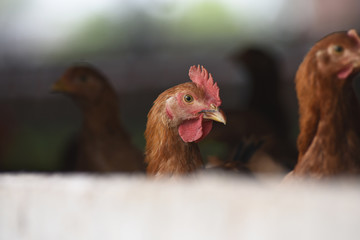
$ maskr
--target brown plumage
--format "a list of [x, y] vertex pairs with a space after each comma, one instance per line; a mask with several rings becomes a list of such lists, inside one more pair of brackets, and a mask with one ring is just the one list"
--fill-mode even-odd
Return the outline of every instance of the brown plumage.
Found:
[[69, 68], [57, 82], [53, 86], [53, 91], [65, 93], [70, 96], [78, 106], [82, 112], [83, 118], [83, 123], [77, 149], [77, 155], [73, 161], [67, 165], [72, 167], [68, 170], [98, 172], [131, 172], [145, 170], [142, 153], [131, 143], [131, 140], [124, 128], [120, 123], [118, 99], [116, 93], [111, 86], [104, 75], [92, 66], [84, 65], [77, 65]]
[[189, 75], [192, 82], [187, 82], [168, 89], [159, 95], [149, 113], [145, 134], [146, 142], [146, 156], [145, 160], [148, 164], [147, 171], [148, 175], [181, 175], [193, 172], [203, 166], [201, 155], [197, 143], [205, 137], [210, 131], [212, 127], [212, 120], [225, 123], [225, 118], [219, 107], [221, 103], [218, 86], [213, 83], [212, 75], [207, 73], [206, 69], [194, 66], [190, 68]]
[[227, 127], [214, 129], [209, 136], [221, 142], [226, 143], [229, 149], [234, 149], [248, 137], [256, 141], [262, 141], [263, 145], [254, 154], [248, 161], [243, 163], [255, 173], [282, 173], [294, 168], [296, 161], [297, 153], [295, 145], [291, 140], [289, 134], [290, 130], [289, 123], [281, 98], [280, 92], [283, 82], [280, 70], [280, 62], [277, 55], [264, 48], [256, 47], [251, 47], [244, 50], [238, 51], [230, 57], [236, 68], [245, 69], [248, 74], [252, 87], [250, 93], [249, 103], [245, 109], [226, 109], [227, 117]]
[[299, 153], [298, 162], [292, 174], [296, 176], [303, 176], [308, 175], [315, 178], [320, 178], [337, 175], [350, 174], [356, 174], [360, 172], [360, 107], [355, 95], [352, 81], [360, 66], [360, 39], [354, 30], [330, 34], [318, 42], [314, 46], [305, 57], [296, 74], [296, 89], [299, 102], [300, 126], [300, 132], [297, 142]]
[[220, 170], [235, 173], [252, 175], [253, 171], [250, 167], [248, 163], [255, 153], [260, 149], [264, 142], [265, 141], [261, 141], [254, 139], [248, 138], [240, 141], [233, 154], [231, 159], [225, 161], [215, 156], [207, 156], [207, 163], [206, 168], [212, 170]]

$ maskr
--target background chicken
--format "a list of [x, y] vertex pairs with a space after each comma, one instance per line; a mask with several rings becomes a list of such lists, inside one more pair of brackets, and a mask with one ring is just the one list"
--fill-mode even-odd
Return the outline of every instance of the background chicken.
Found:
[[297, 144], [299, 152], [298, 162], [292, 174], [298, 176], [309, 175], [313, 177], [320, 178], [334, 175], [356, 173], [360, 173], [360, 111], [359, 106], [353, 86], [353, 80], [360, 67], [360, 39], [354, 29], [347, 32], [340, 32], [331, 34], [322, 39], [314, 45], [304, 59], [299, 68], [296, 75], [296, 89], [299, 102], [300, 124], [300, 133], [298, 137]]
[[203, 166], [202, 158], [197, 143], [203, 139], [212, 130], [212, 120], [225, 123], [225, 116], [219, 108], [221, 101], [219, 94], [219, 89], [211, 76], [204, 67], [197, 66], [192, 66], [189, 71], [189, 76], [192, 82], [187, 82], [168, 89], [159, 95], [149, 113], [145, 134], [146, 142], [146, 156], [145, 160], [148, 164], [147, 173], [151, 175], [179, 175], [192, 172]]
[[[280, 71], [280, 63], [278, 57], [270, 51], [264, 48], [256, 46], [241, 50], [232, 55], [231, 59], [235, 67], [239, 69], [245, 69], [252, 87], [250, 95], [246, 109], [234, 109], [230, 110], [226, 109], [227, 117], [227, 128], [215, 129], [209, 136], [221, 142], [225, 142], [231, 150], [236, 149], [239, 144], [243, 145], [249, 141], [262, 142], [262, 146], [254, 154], [251, 158], [242, 158], [239, 160], [246, 160], [245, 165], [254, 172], [269, 173], [277, 173], [285, 171], [285, 169], [291, 169], [295, 166], [297, 153], [290, 134], [291, 130], [287, 113], [285, 112], [280, 92], [283, 82]], [[210, 159], [210, 165], [220, 165]]]
[[206, 166], [207, 170], [226, 171], [232, 173], [236, 173], [251, 176], [253, 176], [253, 170], [249, 164], [250, 161], [253, 157], [254, 153], [258, 152], [261, 148], [264, 142], [264, 141], [249, 138], [239, 142], [235, 150], [230, 159], [220, 159], [219, 157], [210, 155], [211, 156], [207, 156], [207, 161], [208, 161]]
[[82, 112], [83, 118], [83, 125], [77, 147], [73, 147], [69, 150], [76, 153], [76, 159], [71, 159], [70, 153], [67, 157], [66, 170], [88, 171], [101, 172], [110, 172], [115, 171], [130, 172], [144, 170], [142, 153], [132, 145], [131, 140], [121, 124], [119, 119], [118, 100], [117, 95], [103, 74], [93, 67], [88, 65], [71, 66], [58, 81], [53, 86], [53, 91], [65, 93], [70, 96], [78, 106]]

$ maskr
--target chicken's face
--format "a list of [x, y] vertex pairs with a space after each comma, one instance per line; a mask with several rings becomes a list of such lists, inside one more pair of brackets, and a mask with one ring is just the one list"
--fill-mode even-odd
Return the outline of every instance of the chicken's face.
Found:
[[[319, 41], [315, 48], [315, 57], [319, 71], [324, 75], [329, 76], [329, 75], [334, 76], [339, 80], [344, 80], [354, 73], [360, 71], [360, 39], [355, 30], [349, 30], [351, 31], [333, 34]], [[335, 81], [336, 85], [343, 85], [345, 81]]]
[[87, 66], [76, 66], [68, 69], [63, 75], [53, 86], [52, 90], [55, 92], [59, 92], [67, 94], [75, 98], [85, 99], [89, 101], [95, 100], [100, 96], [104, 89], [106, 84], [104, 78], [98, 71], [91, 67]]
[[[174, 94], [167, 99], [165, 104], [167, 117], [172, 125], [178, 127], [178, 133], [184, 142], [197, 142], [204, 138], [210, 131], [212, 127], [212, 121], [216, 121], [226, 123], [225, 115], [223, 113], [219, 108], [221, 101], [218, 94], [218, 86], [214, 85], [211, 75], [209, 75], [203, 67], [200, 71], [200, 67], [192, 67], [189, 74], [193, 82], [184, 83], [174, 88]], [[201, 83], [196, 81], [196, 77], [202, 78]]]

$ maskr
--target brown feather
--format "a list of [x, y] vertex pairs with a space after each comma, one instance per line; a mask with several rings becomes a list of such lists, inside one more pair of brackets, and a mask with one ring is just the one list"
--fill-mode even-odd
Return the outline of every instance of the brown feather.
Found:
[[147, 169], [147, 173], [151, 175], [180, 175], [193, 172], [203, 166], [202, 158], [197, 144], [193, 142], [187, 143], [180, 138], [177, 128], [178, 123], [170, 122], [167, 116], [165, 104], [166, 100], [177, 92], [183, 90], [190, 89], [201, 96], [205, 95], [194, 83], [188, 82], [176, 86], [161, 93], [155, 101], [153, 106], [149, 112], [147, 125], [145, 133], [146, 144], [145, 161], [148, 165]]
[[[296, 77], [296, 89], [299, 102], [300, 126], [300, 133], [298, 137], [297, 144], [299, 152], [298, 162], [294, 170], [293, 175], [297, 176], [310, 175], [317, 178], [342, 174], [356, 173], [360, 173], [360, 110], [351, 81], [359, 70], [358, 68], [354, 68], [352, 74], [345, 79], [339, 79], [339, 71], [344, 68], [344, 58], [335, 56], [329, 49], [335, 45], [339, 45], [343, 47], [357, 58], [360, 54], [359, 45], [345, 32], [338, 32], [330, 35], [319, 41], [309, 52], [304, 59], [299, 68]], [[326, 67], [326, 71], [321, 69]]]
[[120, 119], [119, 107], [117, 94], [111, 86], [104, 75], [94, 68], [86, 65], [70, 67], [64, 74], [60, 80], [55, 83], [54, 90], [68, 94], [79, 107], [82, 112], [83, 119], [83, 123], [78, 143], [77, 155], [73, 160], [74, 162], [67, 164], [72, 167], [65, 170], [78, 171], [103, 172], [125, 172], [144, 171], [145, 167], [143, 161], [142, 153], [133, 145], [129, 136], [122, 125]]

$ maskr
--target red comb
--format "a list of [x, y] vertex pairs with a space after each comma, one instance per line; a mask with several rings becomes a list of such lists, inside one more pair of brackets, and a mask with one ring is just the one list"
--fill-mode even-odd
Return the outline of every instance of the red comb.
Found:
[[219, 88], [215, 82], [215, 85], [212, 77], [204, 67], [199, 65], [196, 67], [195, 65], [190, 67], [189, 72], [189, 76], [192, 81], [193, 82], [199, 87], [204, 88], [202, 89], [206, 92], [207, 96], [214, 100], [215, 100], [215, 105], [217, 106], [221, 105], [221, 100], [219, 94]]
[[360, 44], [360, 39], [355, 29], [352, 29], [348, 31], [347, 34], [348, 36], [354, 38], [358, 44], [359, 46]]

